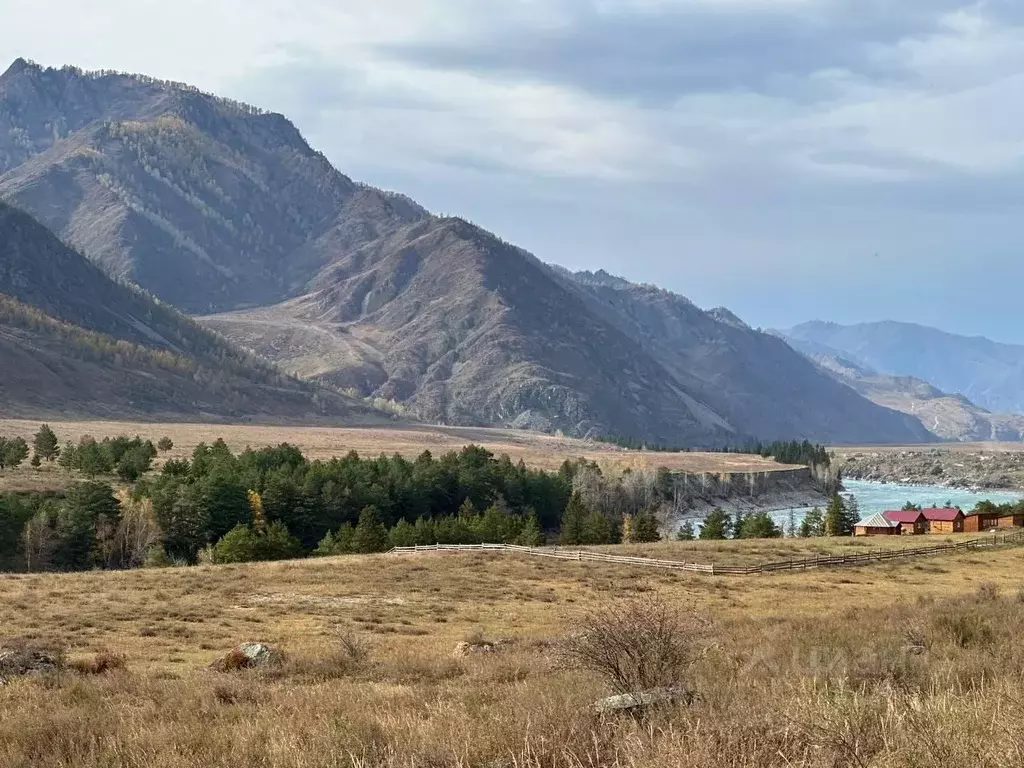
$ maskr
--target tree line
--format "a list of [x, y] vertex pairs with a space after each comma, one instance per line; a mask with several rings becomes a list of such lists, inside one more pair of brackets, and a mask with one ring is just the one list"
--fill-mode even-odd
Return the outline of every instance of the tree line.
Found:
[[831, 496], [828, 506], [823, 510], [817, 507], [808, 512], [798, 525], [791, 510], [788, 525], [784, 526], [777, 523], [768, 512], [757, 512], [746, 515], [738, 511], [734, 516], [721, 509], [716, 509], [709, 513], [700, 524], [699, 529], [695, 528], [693, 521], [685, 521], [677, 532], [676, 539], [683, 541], [698, 539], [711, 540], [798, 537], [803, 538], [852, 536], [860, 517], [858, 504], [854, 496], [847, 499], [836, 493]]
[[735, 446], [699, 448], [648, 441], [642, 438], [626, 436], [601, 437], [602, 442], [606, 442], [632, 450], [642, 450], [656, 452], [687, 452], [696, 451], [716, 453], [731, 453], [755, 455], [772, 459], [783, 464], [827, 467], [831, 466], [831, 457], [825, 446], [805, 440], [781, 440], [768, 442], [754, 441]]
[[[0, 496], [0, 567], [61, 570], [179, 563], [226, 562], [382, 551], [395, 546], [490, 543], [592, 545], [659, 540], [659, 524], [673, 504], [672, 476], [666, 469], [627, 469], [614, 475], [583, 459], [564, 462], [556, 472], [532, 469], [474, 445], [435, 458], [428, 450], [411, 460], [399, 455], [365, 458], [354, 452], [328, 461], [311, 461], [290, 444], [233, 452], [223, 440], [198, 445], [187, 458], [168, 458], [158, 473], [151, 470], [156, 456], [174, 447], [169, 437], [156, 442], [126, 435], [98, 440], [88, 436], [61, 446], [51, 427], [43, 425], [32, 441], [33, 464], [52, 463], [83, 479], [63, 494]], [[734, 516], [716, 509], [696, 532], [689, 522], [679, 531], [679, 538], [771, 538], [784, 533], [766, 513]], [[858, 516], [838, 495], [825, 513], [810, 513], [795, 535], [846, 535]], [[0, 459], [6, 467], [25, 460], [30, 445], [21, 438], [0, 439]]]

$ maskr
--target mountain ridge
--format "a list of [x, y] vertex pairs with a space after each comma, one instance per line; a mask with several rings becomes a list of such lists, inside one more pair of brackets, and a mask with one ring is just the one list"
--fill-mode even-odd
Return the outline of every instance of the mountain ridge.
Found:
[[874, 405], [824, 374], [783, 343], [751, 329], [728, 310], [703, 311], [687, 299], [654, 286], [639, 286], [601, 271], [576, 275], [557, 268], [461, 218], [434, 216], [409, 198], [353, 182], [307, 144], [287, 118], [200, 93], [197, 89], [137, 76], [48, 69], [25, 63], [10, 68], [0, 79], [0, 196], [30, 211], [109, 273], [195, 315], [231, 340], [312, 380], [402, 402], [428, 421], [645, 437], [670, 444], [723, 445], [751, 438], [805, 437], [832, 442], [929, 440], [916, 420]]
[[865, 367], [889, 375], [910, 376], [927, 381], [945, 392], [959, 393], [991, 412], [1024, 413], [1024, 346], [997, 342], [983, 336], [962, 336], [919, 324], [891, 321], [846, 325], [813, 321], [780, 332], [790, 339], [802, 343], [819, 344], [834, 350]]

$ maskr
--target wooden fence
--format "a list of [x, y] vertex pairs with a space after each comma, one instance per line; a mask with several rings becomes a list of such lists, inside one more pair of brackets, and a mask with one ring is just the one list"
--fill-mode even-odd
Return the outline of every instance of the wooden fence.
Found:
[[572, 550], [556, 547], [530, 547], [507, 544], [431, 545], [394, 548], [388, 551], [389, 555], [446, 551], [474, 551], [515, 553], [552, 559], [619, 564], [716, 575], [750, 575], [817, 568], [846, 567], [917, 557], [1024, 543], [1024, 530], [1009, 534], [994, 534], [990, 536], [961, 542], [899, 549], [880, 549], [864, 553], [821, 556], [760, 564], [752, 566], [725, 566], [641, 557], [614, 555], [584, 550]]

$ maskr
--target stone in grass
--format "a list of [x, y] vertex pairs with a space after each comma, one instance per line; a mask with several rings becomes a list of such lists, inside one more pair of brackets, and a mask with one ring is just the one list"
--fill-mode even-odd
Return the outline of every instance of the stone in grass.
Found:
[[491, 653], [495, 652], [496, 648], [494, 644], [489, 642], [483, 642], [471, 643], [463, 641], [458, 643], [455, 648], [453, 655], [457, 658], [468, 656], [472, 654], [483, 653]]
[[210, 664], [210, 669], [221, 672], [229, 672], [238, 670], [264, 668], [279, 663], [283, 658], [283, 654], [277, 649], [267, 644], [252, 642], [247, 642], [238, 645]]
[[636, 714], [656, 706], [680, 703], [691, 704], [694, 699], [694, 693], [678, 688], [661, 688], [640, 692], [612, 696], [595, 702], [594, 709], [601, 714]]
[[61, 653], [45, 648], [36, 647], [23, 643], [18, 643], [11, 645], [0, 646], [0, 685], [15, 677], [52, 674], [59, 672], [64, 668], [64, 660]]

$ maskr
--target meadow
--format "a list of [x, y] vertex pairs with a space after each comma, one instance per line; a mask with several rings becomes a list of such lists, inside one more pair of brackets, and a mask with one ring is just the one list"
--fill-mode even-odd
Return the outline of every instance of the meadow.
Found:
[[[166, 435], [173, 440], [175, 447], [166, 458], [186, 458], [199, 442], [211, 443], [221, 437], [235, 453], [249, 446], [255, 448], [287, 442], [296, 446], [312, 460], [340, 457], [352, 450], [367, 456], [398, 453], [412, 459], [425, 450], [438, 454], [459, 449], [470, 443], [482, 446], [497, 455], [508, 454], [515, 463], [522, 459], [529, 467], [556, 470], [564, 461], [584, 457], [610, 467], [663, 466], [676, 471], [696, 473], [755, 472], [793, 469], [756, 455], [690, 452], [675, 453], [627, 450], [605, 443], [510, 429], [408, 425], [389, 427], [328, 427], [110, 421], [88, 421], [49, 421], [62, 444], [68, 440], [77, 443], [84, 434], [99, 439], [127, 434], [155, 440]], [[39, 421], [0, 418], [0, 435], [30, 439], [39, 428]]]
[[[0, 687], [0, 765], [30, 768], [297, 766], [865, 766], [1024, 766], [1024, 658], [1018, 642], [1024, 629], [1023, 548], [1008, 548], [850, 569], [725, 579], [614, 566], [467, 553], [357, 556], [273, 563], [110, 572], [0, 576], [0, 626], [6, 638], [65, 648], [73, 668], [56, 676], [18, 679]], [[583, 620], [618, 601], [661, 601], [698, 614], [711, 622], [684, 682], [697, 700], [652, 711], [643, 717], [596, 714], [592, 702], [610, 692], [603, 678], [564, 665], [558, 648]], [[212, 672], [209, 663], [237, 643], [251, 639], [279, 645], [286, 659], [267, 670]], [[701, 542], [709, 558], [762, 556], [741, 550], [761, 543]], [[495, 642], [495, 652], [455, 656], [458, 642]], [[662, 543], [643, 551], [680, 558], [689, 544]], [[801, 542], [774, 542], [773, 547], [803, 547]]]

